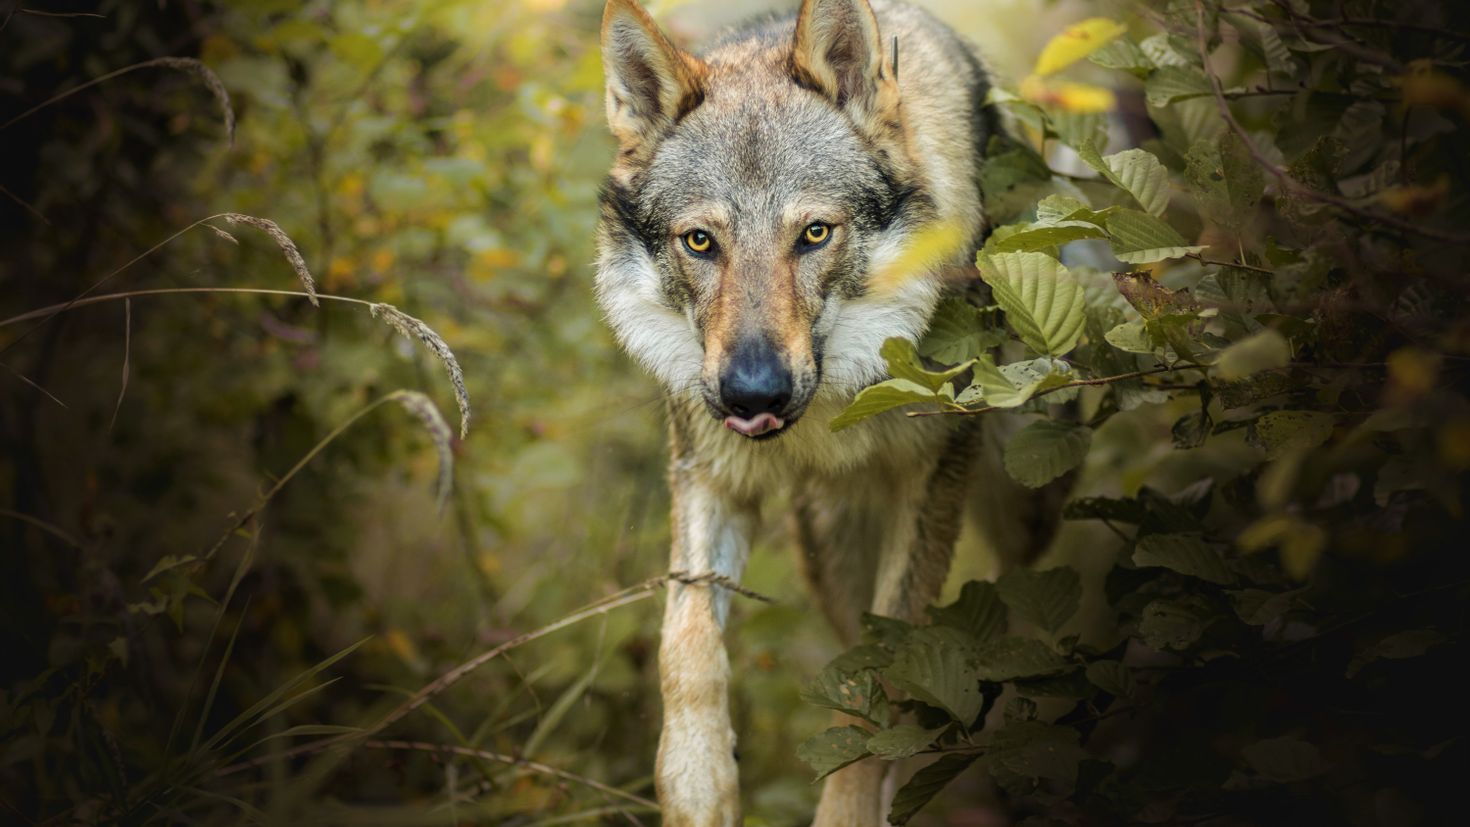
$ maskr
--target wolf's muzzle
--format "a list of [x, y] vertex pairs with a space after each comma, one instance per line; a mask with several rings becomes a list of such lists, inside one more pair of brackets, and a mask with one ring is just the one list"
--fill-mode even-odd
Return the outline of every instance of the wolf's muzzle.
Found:
[[737, 344], [720, 375], [720, 401], [726, 415], [725, 426], [750, 438], [778, 431], [785, 425], [785, 417], [793, 395], [793, 377], [780, 352], [765, 338], [745, 338]]

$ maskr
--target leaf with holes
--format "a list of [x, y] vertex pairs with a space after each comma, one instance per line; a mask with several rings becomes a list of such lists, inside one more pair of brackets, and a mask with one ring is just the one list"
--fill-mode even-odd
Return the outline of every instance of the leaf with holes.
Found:
[[927, 748], [947, 729], [949, 725], [928, 729], [911, 724], [900, 724], [873, 735], [867, 742], [867, 750], [874, 755], [889, 761], [899, 760], [910, 757]]
[[1294, 451], [1311, 449], [1324, 443], [1332, 436], [1336, 420], [1332, 414], [1315, 411], [1275, 411], [1263, 416], [1250, 426], [1247, 432], [1247, 442], [1266, 451], [1266, 458], [1274, 460]]
[[917, 700], [945, 711], [964, 726], [968, 726], [979, 712], [982, 700], [969, 656], [963, 647], [936, 634], [923, 634], [919, 632], [943, 631], [935, 629], [925, 629], [913, 634], [896, 654], [894, 661], [884, 672], [884, 676], [893, 684]]
[[[1044, 374], [1031, 370], [1012, 370], [1013, 364], [997, 368], [989, 356], [981, 356], [973, 365], [974, 383], [956, 398], [960, 405], [972, 405], [980, 402], [998, 408], [1010, 408], [1020, 406], [1039, 393], [1066, 385], [1074, 379], [1067, 364], [1058, 360], [1049, 363], [1050, 370]], [[1017, 375], [1015, 380], [1003, 370]]]
[[801, 694], [803, 700], [813, 705], [843, 712], [866, 719], [881, 726], [887, 714], [887, 700], [884, 691], [873, 673], [866, 669], [853, 673], [844, 671], [838, 664], [829, 664]]
[[815, 780], [820, 780], [830, 774], [869, 755], [866, 744], [871, 735], [868, 730], [855, 726], [830, 728], [809, 738], [797, 748], [797, 756], [817, 773]]
[[1028, 638], [1005, 636], [996, 639], [980, 647], [978, 654], [978, 665], [974, 673], [981, 679], [996, 682], [1055, 675], [1071, 667], [1070, 662], [1040, 641]]

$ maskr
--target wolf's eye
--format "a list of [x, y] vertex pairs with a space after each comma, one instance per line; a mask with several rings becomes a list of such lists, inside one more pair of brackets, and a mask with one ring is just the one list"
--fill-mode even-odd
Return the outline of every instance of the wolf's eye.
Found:
[[815, 222], [805, 228], [801, 240], [801, 246], [806, 249], [813, 249], [826, 243], [831, 235], [831, 226], [821, 222]]
[[683, 234], [682, 239], [685, 246], [691, 253], [700, 256], [708, 255], [713, 248], [713, 240], [711, 236], [702, 230], [694, 230]]

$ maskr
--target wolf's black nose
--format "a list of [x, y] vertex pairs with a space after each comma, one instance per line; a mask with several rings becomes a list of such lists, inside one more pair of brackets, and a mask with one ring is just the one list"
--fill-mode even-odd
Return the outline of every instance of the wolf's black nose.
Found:
[[720, 377], [720, 394], [722, 403], [733, 415], [749, 419], [765, 412], [779, 417], [792, 398], [793, 382], [791, 373], [778, 352], [766, 339], [743, 339], [736, 347]]

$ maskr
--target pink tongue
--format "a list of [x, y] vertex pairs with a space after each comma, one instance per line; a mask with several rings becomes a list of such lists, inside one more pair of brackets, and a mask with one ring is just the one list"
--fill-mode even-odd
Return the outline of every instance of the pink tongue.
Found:
[[748, 437], [755, 437], [784, 427], [784, 421], [770, 413], [761, 413], [750, 419], [746, 419], [734, 416], [727, 417], [723, 422], [726, 427]]

